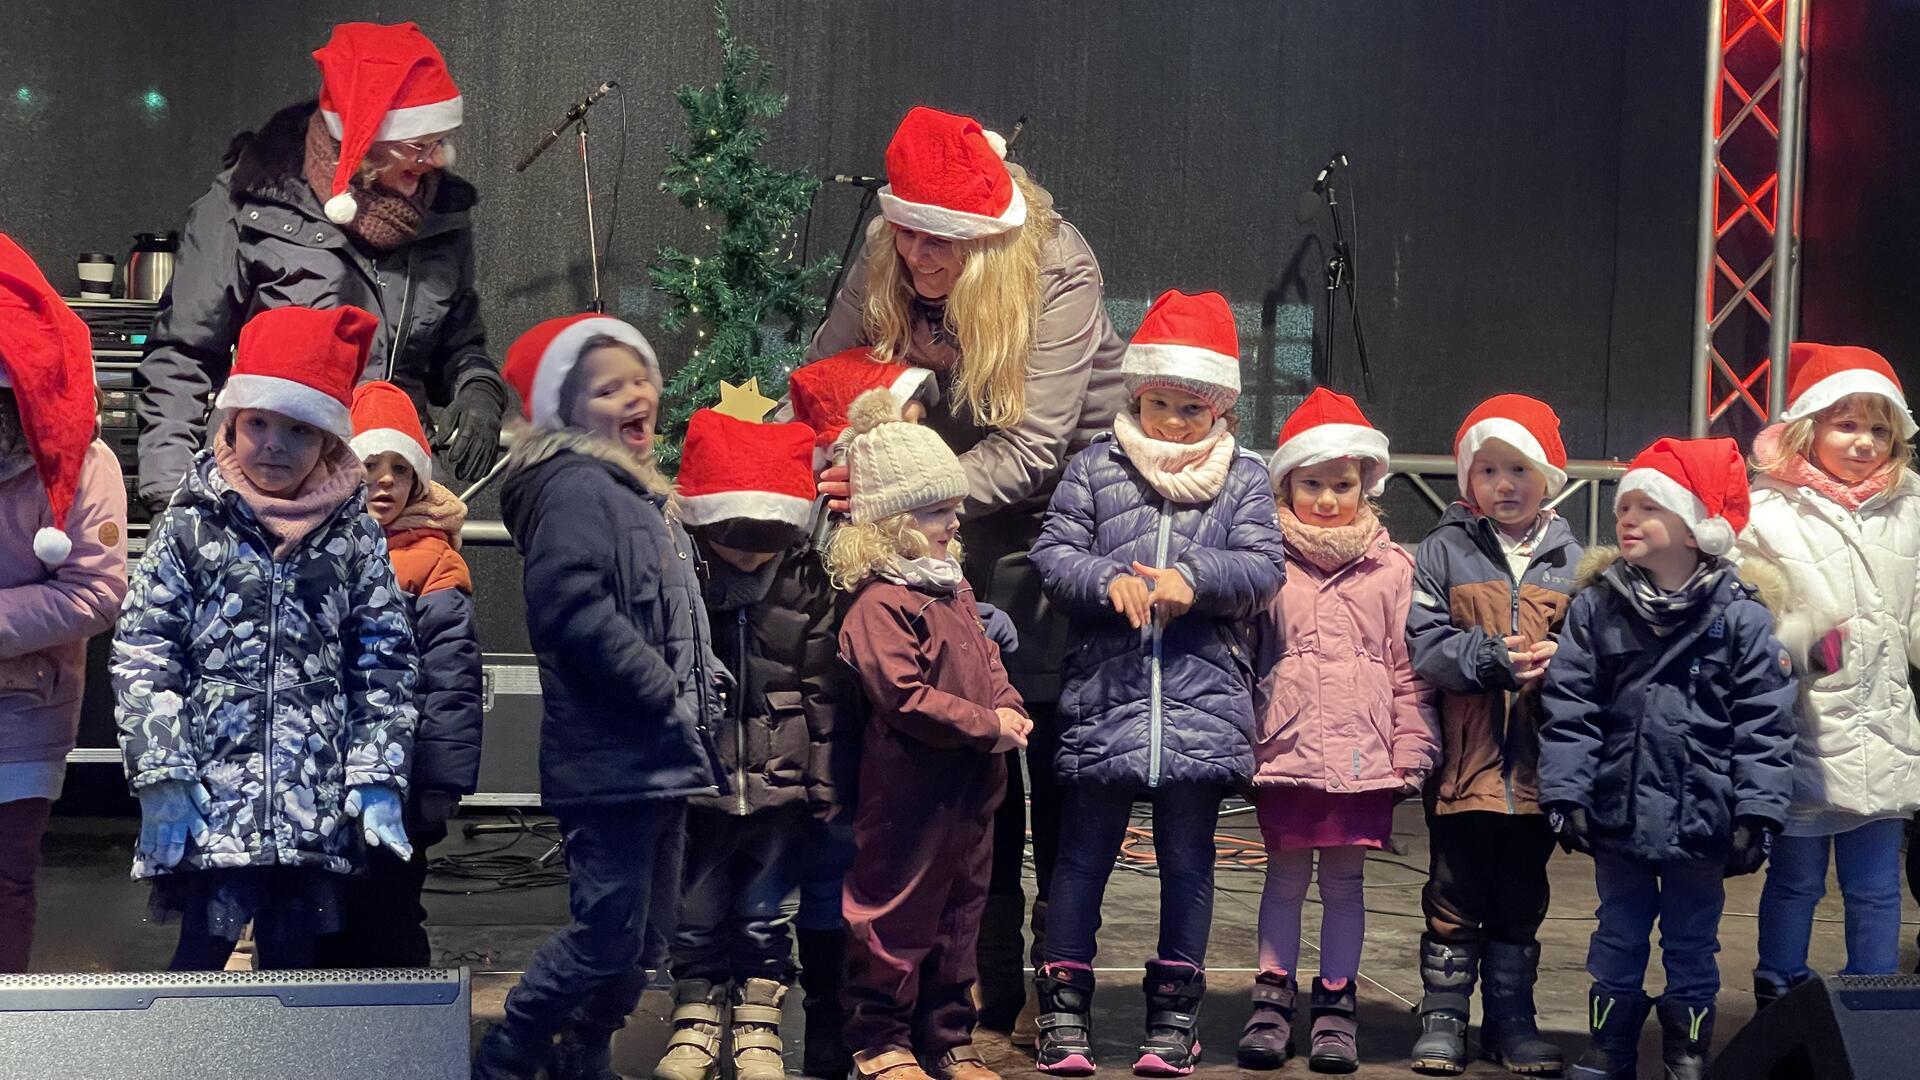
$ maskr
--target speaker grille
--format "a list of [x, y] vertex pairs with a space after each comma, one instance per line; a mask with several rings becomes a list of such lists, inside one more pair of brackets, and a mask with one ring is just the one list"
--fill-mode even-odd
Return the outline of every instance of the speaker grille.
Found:
[[409, 984], [436, 983], [458, 985], [461, 976], [457, 970], [388, 968], [345, 971], [327, 970], [177, 972], [116, 972], [15, 975], [0, 975], [0, 989], [75, 987], [95, 989], [134, 988], [226, 988], [235, 989], [260, 986], [365, 986], [371, 984]]

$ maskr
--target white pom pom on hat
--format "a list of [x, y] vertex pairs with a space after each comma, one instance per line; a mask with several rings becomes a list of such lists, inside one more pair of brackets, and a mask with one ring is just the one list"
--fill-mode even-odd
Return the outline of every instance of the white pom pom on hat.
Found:
[[324, 205], [324, 211], [328, 220], [336, 224], [344, 225], [353, 221], [358, 213], [357, 201], [350, 192], [344, 191], [327, 199]]

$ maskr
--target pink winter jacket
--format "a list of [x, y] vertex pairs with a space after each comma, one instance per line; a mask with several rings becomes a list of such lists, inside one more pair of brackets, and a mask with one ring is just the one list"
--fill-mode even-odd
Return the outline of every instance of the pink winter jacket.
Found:
[[67, 561], [51, 572], [33, 555], [33, 534], [54, 523], [38, 473], [32, 467], [0, 484], [0, 763], [61, 761], [75, 744], [83, 691], [88, 638], [113, 626], [126, 592], [126, 489], [117, 459], [105, 444], [95, 439], [88, 450], [66, 525], [73, 548]]
[[1286, 580], [1281, 592], [1251, 625], [1256, 668], [1256, 786], [1301, 786], [1346, 793], [1398, 787], [1397, 768], [1423, 779], [1438, 757], [1436, 720], [1426, 685], [1414, 674], [1403, 632], [1412, 596], [1413, 560], [1380, 529], [1361, 555], [1330, 574], [1288, 549]]

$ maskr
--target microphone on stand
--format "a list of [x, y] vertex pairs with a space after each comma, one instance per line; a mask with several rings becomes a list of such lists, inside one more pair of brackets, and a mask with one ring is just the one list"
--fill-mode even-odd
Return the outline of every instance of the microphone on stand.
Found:
[[1299, 224], [1309, 224], [1317, 213], [1323, 201], [1331, 202], [1331, 197], [1328, 193], [1329, 183], [1334, 170], [1348, 166], [1348, 160], [1344, 152], [1336, 152], [1317, 174], [1310, 191], [1301, 194], [1296, 204], [1296, 219]]
[[1017, 118], [1005, 139], [1005, 149], [1010, 157], [1014, 146], [1021, 135], [1028, 121], [1027, 116], [1023, 114]]
[[539, 143], [514, 166], [514, 172], [523, 172], [540, 156], [556, 142], [564, 131], [578, 121], [600, 100], [619, 86], [617, 80], [608, 79], [585, 98], [571, 107], [559, 123], [543, 136]]
[[884, 178], [863, 175], [833, 174], [826, 178], [831, 182], [876, 191], [887, 184]]

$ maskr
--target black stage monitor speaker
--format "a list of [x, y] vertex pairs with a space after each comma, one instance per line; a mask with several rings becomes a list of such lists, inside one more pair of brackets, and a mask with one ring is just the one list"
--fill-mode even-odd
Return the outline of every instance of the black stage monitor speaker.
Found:
[[285, 971], [178, 973], [100, 973], [0, 976], [0, 1074], [9, 1080], [243, 1078], [250, 1080], [326, 1080], [330, 1078], [379, 1078], [383, 1080], [462, 1080], [469, 1076], [470, 987], [467, 969], [452, 970]]
[[1920, 1077], [1920, 975], [1817, 977], [1791, 990], [1740, 1030], [1713, 1061], [1709, 1074], [1715, 1080], [1896, 1080]]

